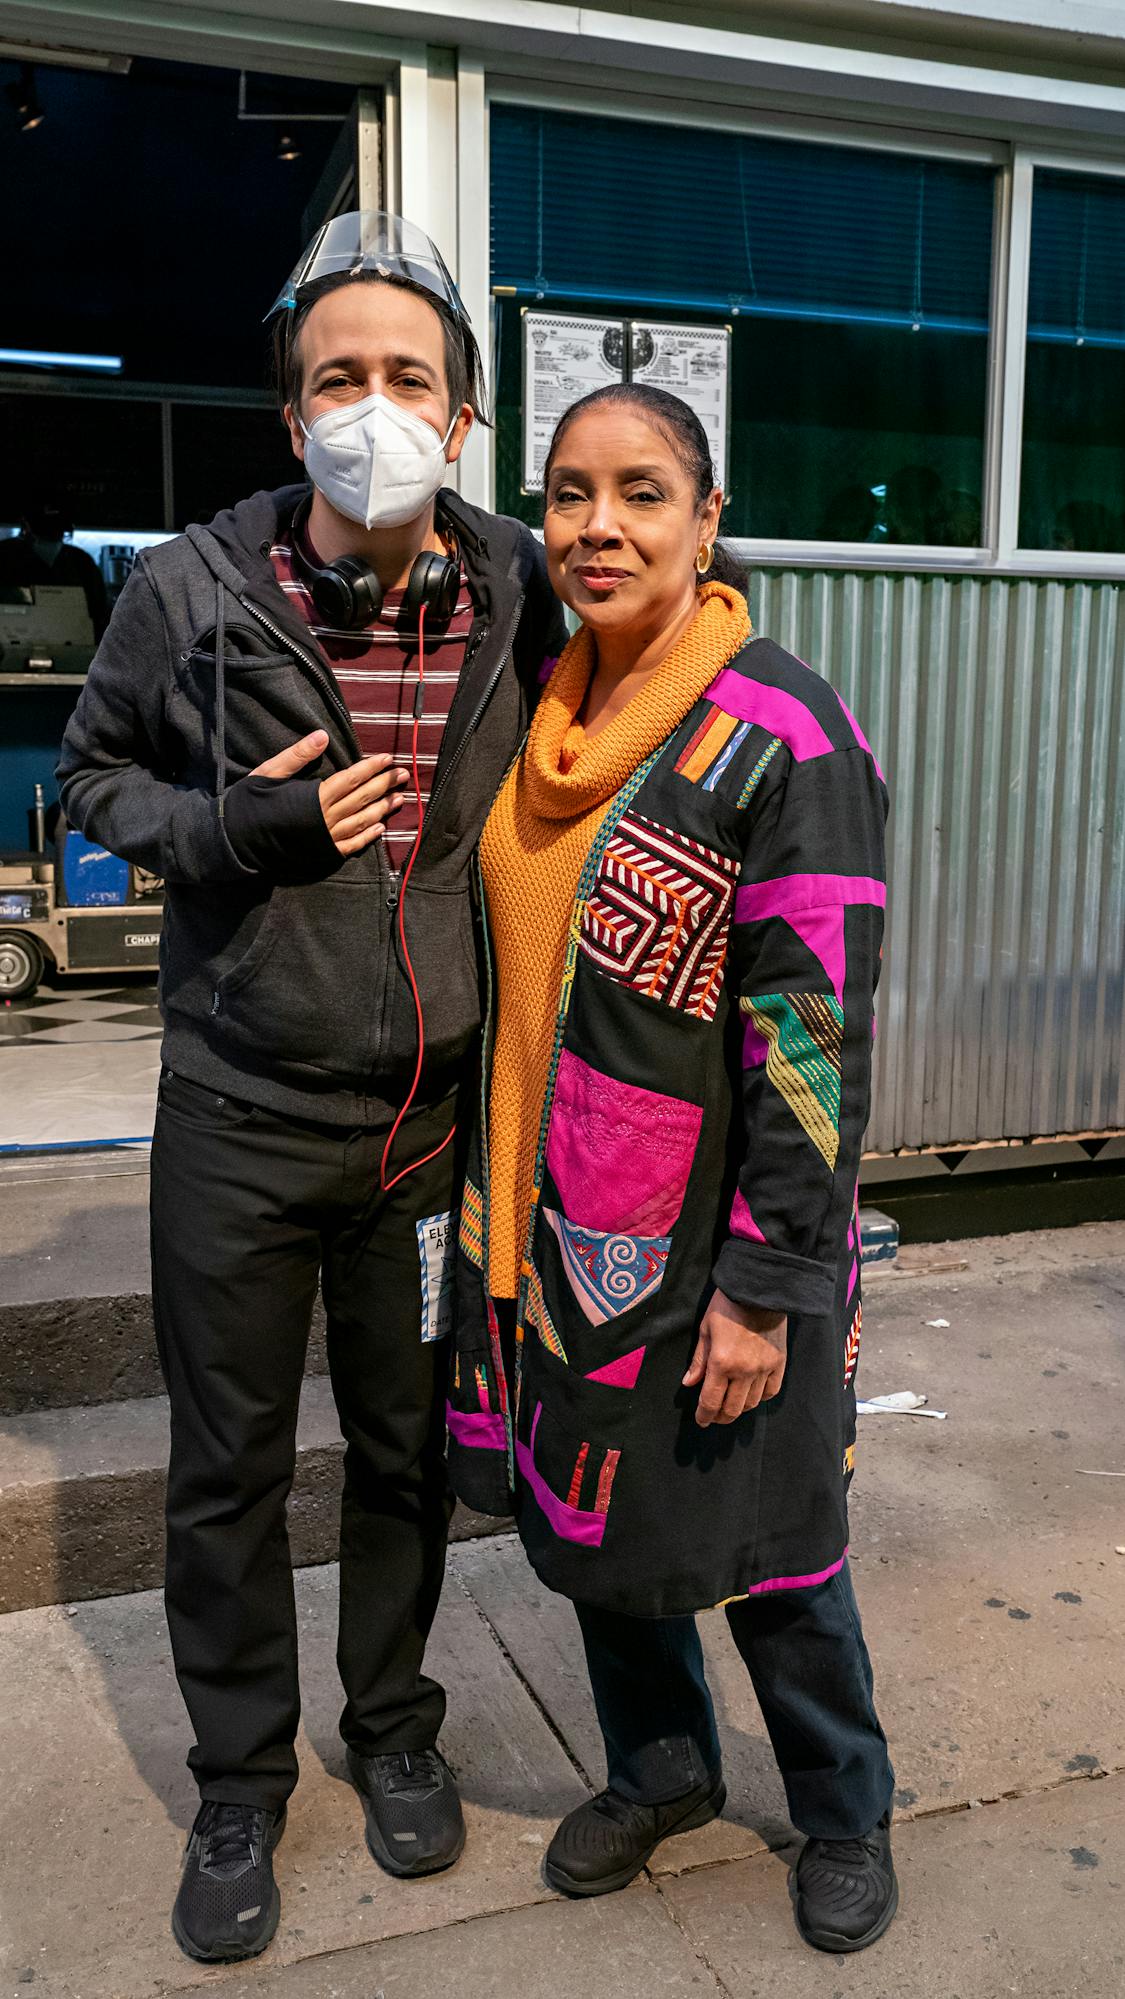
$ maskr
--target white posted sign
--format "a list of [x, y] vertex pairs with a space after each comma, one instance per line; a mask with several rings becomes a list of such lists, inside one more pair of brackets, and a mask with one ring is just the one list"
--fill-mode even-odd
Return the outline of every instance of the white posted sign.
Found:
[[625, 380], [625, 335], [622, 321], [527, 312], [524, 316], [523, 487], [528, 491], [542, 491], [543, 473], [551, 439], [560, 416], [575, 402], [598, 387]]
[[730, 333], [728, 328], [633, 322], [631, 380], [667, 390], [688, 404], [700, 419], [708, 439], [718, 484], [726, 489], [728, 444], [728, 398]]
[[592, 318], [526, 311], [524, 316], [523, 447], [522, 485], [526, 492], [541, 492], [547, 454], [557, 421], [579, 398], [604, 385], [632, 380], [667, 389], [687, 403], [701, 419], [710, 447], [719, 485], [726, 486], [728, 452], [730, 328]]

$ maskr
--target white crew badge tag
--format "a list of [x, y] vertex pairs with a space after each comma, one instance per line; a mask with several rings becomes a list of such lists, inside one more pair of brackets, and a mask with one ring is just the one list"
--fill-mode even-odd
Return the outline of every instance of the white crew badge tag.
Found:
[[453, 1315], [454, 1264], [459, 1218], [457, 1210], [424, 1219], [416, 1224], [420, 1262], [422, 1311], [421, 1318], [421, 1339], [424, 1344], [443, 1339], [452, 1331]]

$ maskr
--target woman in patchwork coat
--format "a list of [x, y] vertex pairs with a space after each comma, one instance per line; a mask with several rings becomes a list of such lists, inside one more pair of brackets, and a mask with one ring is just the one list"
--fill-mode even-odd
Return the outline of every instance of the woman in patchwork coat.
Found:
[[480, 847], [492, 987], [479, 1132], [472, 1151], [457, 1254], [457, 1345], [449, 1415], [453, 1483], [472, 1507], [515, 1516], [536, 1574], [575, 1602], [607, 1753], [609, 1788], [563, 1821], [547, 1857], [550, 1884], [574, 1895], [606, 1892], [634, 1879], [662, 1838], [715, 1817], [724, 1803], [720, 1750], [693, 1612], [722, 1602], [764, 1712], [795, 1824], [809, 1836], [797, 1868], [797, 1920], [808, 1942], [832, 1951], [862, 1948], [888, 1927], [898, 1901], [888, 1833], [893, 1779], [847, 1565], [847, 1491], [852, 1469], [860, 1307], [857, 1191], [883, 919], [886, 788], [862, 731], [827, 683], [769, 640], [753, 637], [736, 564], [715, 542], [721, 505], [702, 426], [680, 400], [633, 384], [594, 393], [562, 418], [547, 465], [545, 538], [552, 585], [582, 622], [547, 683], [526, 745], [497, 798]]

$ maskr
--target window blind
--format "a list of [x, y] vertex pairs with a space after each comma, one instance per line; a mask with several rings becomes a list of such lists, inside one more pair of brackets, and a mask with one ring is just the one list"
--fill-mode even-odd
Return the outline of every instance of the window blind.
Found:
[[1029, 339], [1065, 344], [1125, 348], [1125, 181], [1038, 168], [1034, 178], [1029, 296]]
[[988, 330], [994, 171], [988, 166], [497, 104], [492, 110], [492, 283], [532, 297], [575, 302], [612, 301], [623, 306], [858, 322], [975, 332]]

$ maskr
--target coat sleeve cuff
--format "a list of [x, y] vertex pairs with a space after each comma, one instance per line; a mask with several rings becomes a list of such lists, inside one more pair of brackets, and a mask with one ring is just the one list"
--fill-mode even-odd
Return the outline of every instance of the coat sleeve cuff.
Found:
[[712, 1273], [716, 1286], [738, 1305], [820, 1317], [830, 1315], [834, 1305], [837, 1275], [836, 1266], [808, 1259], [733, 1235], [723, 1244]]

